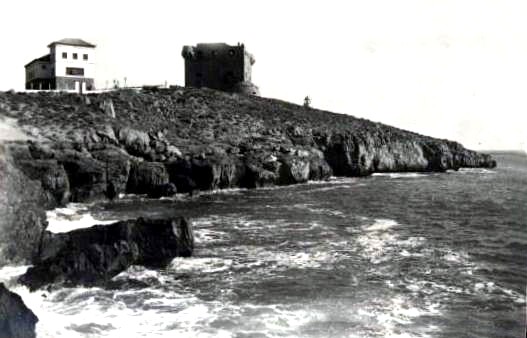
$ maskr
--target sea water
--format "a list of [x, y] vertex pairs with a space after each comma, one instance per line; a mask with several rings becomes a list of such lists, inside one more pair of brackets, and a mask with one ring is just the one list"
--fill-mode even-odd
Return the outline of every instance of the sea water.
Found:
[[346, 178], [300, 185], [256, 190], [232, 190], [201, 194], [196, 197], [177, 196], [173, 199], [150, 200], [137, 196], [126, 196], [112, 203], [73, 205], [49, 212], [50, 231], [59, 232], [136, 217], [165, 217], [185, 215], [191, 218], [195, 227], [196, 249], [193, 258], [176, 258], [163, 270], [153, 270], [135, 266], [113, 278], [118, 286], [112, 289], [56, 287], [32, 293], [15, 282], [27, 267], [4, 267], [0, 272], [0, 279], [19, 294], [40, 319], [37, 328], [38, 337], [518, 337], [524, 336], [527, 272], [527, 156], [523, 154], [495, 154], [499, 167], [495, 169], [463, 169], [457, 172], [422, 174], [378, 174], [365, 178]]

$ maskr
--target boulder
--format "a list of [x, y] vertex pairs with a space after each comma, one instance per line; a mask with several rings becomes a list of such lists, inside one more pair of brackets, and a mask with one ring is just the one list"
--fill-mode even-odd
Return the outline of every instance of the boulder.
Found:
[[106, 148], [101, 150], [93, 151], [91, 153], [93, 157], [104, 165], [105, 171], [107, 178], [107, 184], [111, 184], [115, 187], [116, 194], [125, 193], [131, 166], [131, 158], [127, 153], [118, 147], [110, 146], [106, 146]]
[[300, 183], [305, 183], [309, 179], [310, 171], [310, 164], [309, 160], [304, 159], [296, 157], [289, 156], [285, 156], [280, 159], [281, 164], [279, 172], [278, 184], [284, 185]]
[[35, 328], [38, 318], [24, 303], [22, 299], [19, 295], [8, 290], [3, 283], [0, 283], [0, 338], [27, 338], [36, 337]]
[[150, 139], [149, 134], [145, 132], [126, 127], [118, 130], [118, 139], [119, 141], [131, 155], [142, 157], [146, 156], [151, 152], [150, 145]]
[[105, 198], [105, 192], [107, 187], [106, 172], [105, 164], [104, 163], [93, 158], [89, 153], [76, 152], [74, 153], [64, 153], [59, 161], [63, 165], [69, 180], [71, 195], [71, 200], [74, 202], [86, 202]]
[[154, 268], [163, 267], [177, 256], [187, 257], [193, 255], [194, 241], [191, 223], [184, 218], [180, 217], [171, 219], [140, 219], [123, 221], [108, 225], [97, 225], [89, 228], [76, 230], [67, 233], [55, 234], [48, 232], [44, 234], [38, 257], [34, 265], [18, 280], [23, 284], [34, 290], [49, 284], [61, 282], [67, 285], [103, 285], [113, 277], [132, 265], [141, 265]]
[[159, 187], [169, 183], [169, 175], [163, 163], [155, 162], [148, 162], [134, 162], [132, 163], [126, 189], [128, 193], [141, 194], [149, 194]]
[[259, 166], [258, 163], [250, 163], [250, 162], [245, 165], [245, 171], [240, 182], [240, 186], [246, 188], [254, 188], [270, 186], [274, 185], [277, 180], [277, 176], [275, 173], [265, 169]]

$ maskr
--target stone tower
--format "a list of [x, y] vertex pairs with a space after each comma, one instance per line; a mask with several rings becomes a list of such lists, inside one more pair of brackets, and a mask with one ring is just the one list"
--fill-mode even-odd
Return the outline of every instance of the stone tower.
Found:
[[185, 86], [200, 88], [203, 87], [230, 92], [242, 93], [252, 95], [259, 95], [258, 88], [251, 81], [251, 68], [255, 61], [253, 56], [247, 52], [243, 44], [239, 44], [235, 46], [231, 46], [224, 43], [201, 43], [194, 46], [183, 46], [182, 55], [185, 60]]

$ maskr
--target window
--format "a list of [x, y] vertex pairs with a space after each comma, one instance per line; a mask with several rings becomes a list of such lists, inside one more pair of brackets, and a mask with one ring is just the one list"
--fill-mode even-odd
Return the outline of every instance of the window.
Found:
[[78, 57], [77, 53], [73, 53], [73, 58], [75, 61]]
[[234, 49], [230, 49], [228, 53], [230, 56], [234, 56], [235, 54], [235, 53]]
[[46, 65], [42, 64], [44, 65], [41, 65], [42, 70], [43, 69], [46, 69]]
[[66, 75], [81, 76], [85, 75], [84, 74], [84, 69], [82, 68], [73, 68], [67, 67], [66, 70]]
[[65, 52], [62, 53], [62, 58], [65, 59], [67, 58], [67, 53]]
[[88, 54], [83, 54], [83, 60], [88, 60]]

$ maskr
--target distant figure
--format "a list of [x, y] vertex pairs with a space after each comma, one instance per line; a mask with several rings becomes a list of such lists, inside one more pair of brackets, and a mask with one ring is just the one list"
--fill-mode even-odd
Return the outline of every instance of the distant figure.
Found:
[[311, 103], [311, 100], [309, 96], [306, 96], [304, 99], [304, 107], [309, 108]]

